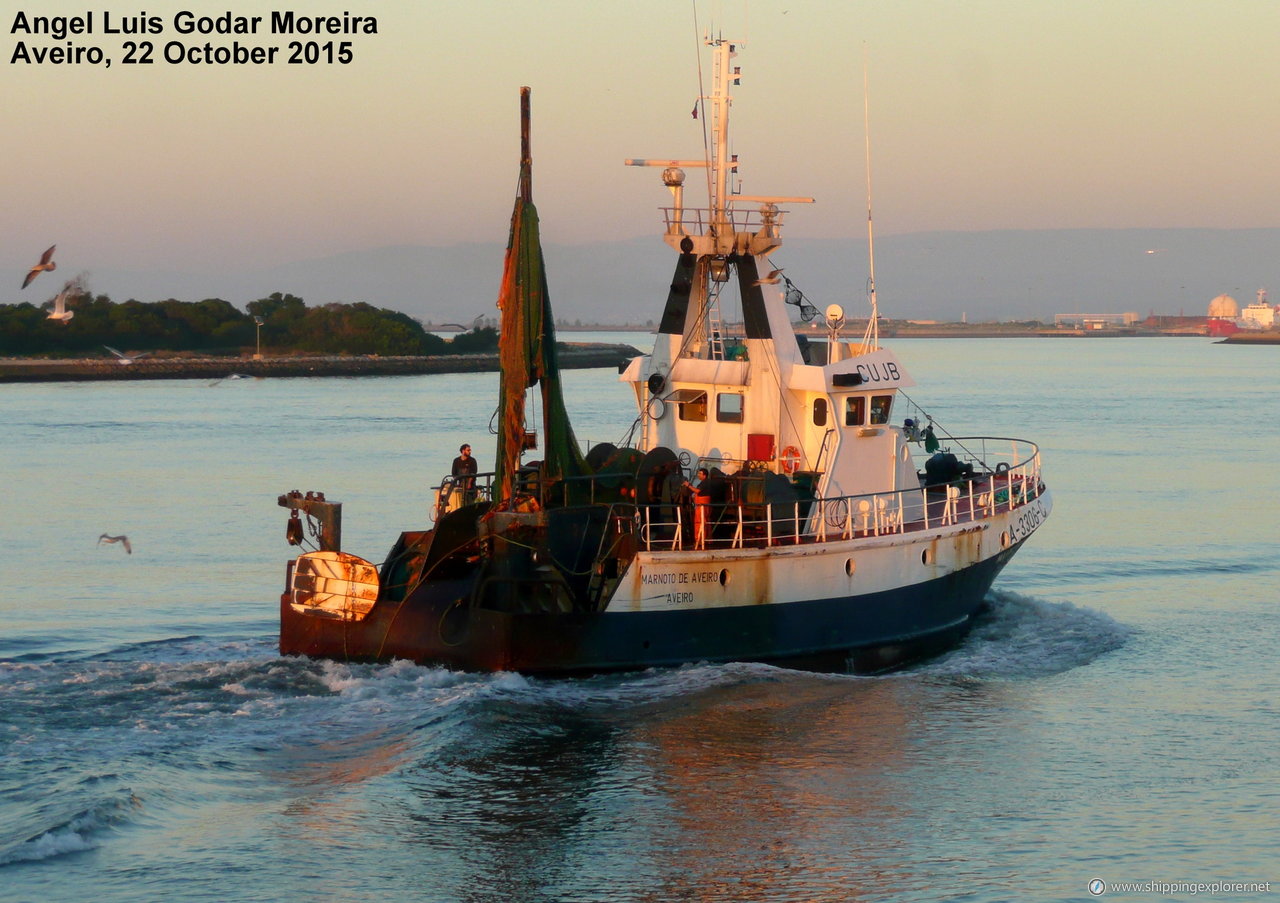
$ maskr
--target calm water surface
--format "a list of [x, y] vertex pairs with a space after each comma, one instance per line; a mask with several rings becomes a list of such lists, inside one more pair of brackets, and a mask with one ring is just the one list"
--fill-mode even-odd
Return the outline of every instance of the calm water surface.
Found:
[[[400, 530], [424, 526], [431, 490], [464, 440], [487, 460], [495, 375], [58, 384], [0, 387], [0, 614], [0, 900], [590, 901], [1089, 900], [1087, 882], [1271, 882], [1280, 893], [1280, 687], [1277, 347], [1230, 347], [1199, 339], [899, 340], [891, 343], [920, 385], [907, 394], [950, 432], [1030, 438], [1042, 444], [1055, 513], [999, 579], [987, 617], [960, 649], [905, 673], [867, 679], [743, 665], [702, 666], [569, 682], [468, 674], [405, 665], [349, 666], [277, 657], [276, 605], [288, 554], [278, 493], [319, 488], [344, 504], [344, 546], [379, 562]], [[568, 402], [580, 437], [617, 442], [632, 425], [632, 401], [612, 370], [568, 372]], [[100, 533], [128, 533], [135, 553], [95, 542]], [[1231, 891], [1201, 898], [1255, 900], [1269, 895]], [[1160, 898], [1111, 888], [1109, 899]]]

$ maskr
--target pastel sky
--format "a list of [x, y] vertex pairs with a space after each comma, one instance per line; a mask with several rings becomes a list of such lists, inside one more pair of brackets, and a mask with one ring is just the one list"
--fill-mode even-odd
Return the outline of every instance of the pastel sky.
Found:
[[[384, 246], [504, 241], [517, 172], [519, 86], [533, 87], [535, 192], [548, 241], [585, 242], [655, 234], [666, 195], [654, 170], [623, 168], [626, 156], [701, 156], [702, 124], [689, 116], [698, 92], [696, 24], [742, 40], [733, 119], [746, 194], [815, 195], [818, 204], [792, 211], [790, 237], [847, 237], [865, 233], [863, 58], [869, 59], [877, 233], [1077, 227], [1274, 227], [1280, 224], [1279, 4], [1273, 0], [762, 0], [730, 2], [579, 0], [425, 2], [354, 0], [297, 3], [308, 14], [377, 16], [379, 34], [326, 38], [353, 41], [349, 65], [122, 65], [124, 35], [93, 34], [67, 40], [103, 47], [113, 66], [11, 63], [16, 44], [65, 46], [65, 41], [11, 33], [17, 11], [43, 16], [94, 14], [99, 33], [104, 11], [119, 21], [145, 12], [163, 19], [164, 33], [134, 39], [168, 41], [288, 45], [289, 35], [187, 37], [174, 32], [173, 13], [264, 15], [283, 7], [252, 0], [138, 3], [16, 0], [2, 8], [4, 121], [0, 152], [8, 178], [0, 225], [0, 257], [26, 265], [55, 240], [66, 267], [235, 269]], [[0, 302], [28, 300], [2, 291]]]

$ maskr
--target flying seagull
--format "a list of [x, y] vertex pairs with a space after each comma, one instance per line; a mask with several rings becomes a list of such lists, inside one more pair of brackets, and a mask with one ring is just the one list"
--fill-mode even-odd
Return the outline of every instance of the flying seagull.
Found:
[[68, 296], [75, 287], [75, 281], [73, 280], [65, 285], [63, 289], [53, 300], [53, 310], [48, 314], [47, 319], [58, 320], [66, 324], [74, 316], [74, 312], [66, 309], [66, 301]]
[[56, 264], [52, 259], [56, 245], [46, 250], [42, 256], [39, 263], [32, 267], [22, 283], [22, 289], [28, 286], [41, 272], [48, 271], [52, 271], [56, 269]]
[[783, 268], [771, 270], [768, 275], [754, 281], [752, 285], [775, 284], [779, 283]]
[[131, 554], [132, 550], [131, 543], [126, 535], [122, 535], [112, 536], [104, 533], [100, 535], [98, 542], [99, 546], [103, 543], [113, 544], [118, 542], [122, 544], [127, 554]]
[[117, 357], [120, 364], [125, 365], [129, 365], [151, 353], [152, 352], [143, 352], [139, 354], [131, 356], [127, 356], [121, 352], [109, 346], [104, 345], [103, 347]]

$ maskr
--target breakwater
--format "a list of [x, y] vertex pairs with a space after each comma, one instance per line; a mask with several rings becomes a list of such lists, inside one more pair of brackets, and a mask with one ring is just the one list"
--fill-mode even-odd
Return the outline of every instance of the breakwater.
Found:
[[1280, 331], [1272, 330], [1264, 332], [1239, 332], [1231, 335], [1221, 340], [1219, 344], [1262, 345], [1280, 345]]
[[[496, 371], [500, 369], [498, 355], [491, 353], [429, 356], [313, 356], [265, 357], [261, 359], [217, 357], [146, 357], [124, 365], [114, 358], [59, 360], [29, 359], [0, 359], [0, 383], [70, 381], [167, 379], [218, 379], [232, 376], [255, 377], [304, 377], [331, 376], [348, 377]], [[561, 369], [584, 369], [620, 366], [641, 353], [630, 345], [561, 343], [557, 353]]]

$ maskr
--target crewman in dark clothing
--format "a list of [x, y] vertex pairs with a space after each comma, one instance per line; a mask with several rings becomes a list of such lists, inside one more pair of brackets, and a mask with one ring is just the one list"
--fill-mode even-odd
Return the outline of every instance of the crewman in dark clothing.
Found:
[[722, 471], [718, 468], [712, 468], [708, 476], [702, 479], [699, 484], [699, 493], [706, 497], [708, 508], [707, 513], [709, 521], [706, 531], [707, 538], [713, 538], [717, 527], [726, 520], [726, 508], [729, 498], [729, 483]]
[[468, 504], [474, 500], [475, 476], [478, 472], [478, 463], [471, 455], [471, 445], [463, 444], [460, 448], [460, 455], [453, 460], [451, 472], [454, 479], [455, 490], [462, 492], [462, 504]]

